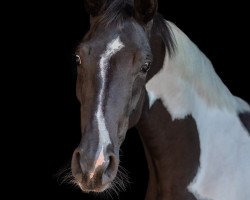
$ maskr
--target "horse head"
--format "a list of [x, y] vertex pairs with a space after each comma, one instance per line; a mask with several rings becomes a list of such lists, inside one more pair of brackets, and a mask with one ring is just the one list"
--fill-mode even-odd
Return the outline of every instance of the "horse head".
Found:
[[153, 61], [153, 55], [150, 43], [150, 34], [152, 27], [152, 20], [156, 14], [157, 6], [157, 0], [135, 0], [133, 4], [122, 0], [113, 1], [95, 0], [85, 0], [85, 6], [87, 11], [90, 15], [90, 29], [78, 47], [76, 53], [77, 71], [77, 84], [76, 89], [77, 97], [81, 105], [81, 141], [78, 147], [74, 151], [72, 159], [72, 173], [77, 183], [84, 192], [101, 192], [108, 188], [117, 175], [119, 163], [119, 150], [128, 129], [136, 124], [140, 117], [145, 97], [145, 88], [146, 78]]

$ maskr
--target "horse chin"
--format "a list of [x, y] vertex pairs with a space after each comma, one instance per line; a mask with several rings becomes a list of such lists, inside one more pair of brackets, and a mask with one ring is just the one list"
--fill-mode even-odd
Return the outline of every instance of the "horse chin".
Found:
[[77, 184], [82, 191], [82, 192], [87, 193], [101, 193], [108, 189], [110, 187], [111, 183], [109, 183], [105, 185], [94, 188], [88, 188], [83, 184], [78, 182]]
[[95, 181], [87, 183], [76, 180], [76, 182], [75, 182], [82, 191], [82, 192], [87, 193], [101, 193], [108, 189], [112, 186], [112, 183], [116, 177], [116, 175], [113, 175], [110, 179], [105, 182], [107, 183], [100, 185], [102, 184], [97, 184]]

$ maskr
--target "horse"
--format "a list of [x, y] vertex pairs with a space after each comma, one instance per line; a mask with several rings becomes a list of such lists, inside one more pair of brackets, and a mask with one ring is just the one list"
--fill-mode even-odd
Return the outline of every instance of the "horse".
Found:
[[76, 96], [80, 103], [81, 119], [81, 140], [79, 146], [74, 150], [71, 165], [71, 171], [76, 183], [83, 192], [100, 193], [109, 189], [117, 176], [119, 164], [119, 149], [124, 140], [128, 129], [136, 127], [140, 135], [145, 151], [149, 172], [148, 188], [145, 196], [146, 200], [166, 199], [185, 200], [245, 200], [250, 199], [250, 106], [242, 99], [233, 95], [224, 84], [216, 73], [211, 62], [187, 36], [173, 23], [164, 19], [158, 12], [158, 0], [84, 0], [86, 10], [90, 16], [90, 28], [78, 46], [76, 52], [77, 77], [76, 86]]

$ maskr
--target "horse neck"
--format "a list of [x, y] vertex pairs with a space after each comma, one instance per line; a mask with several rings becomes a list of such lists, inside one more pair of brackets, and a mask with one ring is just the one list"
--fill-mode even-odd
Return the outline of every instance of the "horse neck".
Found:
[[[242, 112], [250, 112], [250, 108], [248, 104], [240, 98], [233, 96], [229, 90], [217, 75], [210, 61], [199, 49], [180, 29], [170, 22], [165, 22], [170, 25], [174, 37], [176, 42], [176, 48], [175, 55], [169, 57], [166, 50], [163, 64], [160, 70], [151, 77], [146, 86], [148, 97], [149, 111], [156, 101], [156, 100], [160, 100], [166, 110], [170, 115], [172, 120], [184, 119], [190, 115], [194, 118], [197, 126], [201, 129], [212, 124], [221, 128], [226, 127], [228, 122], [231, 120], [240, 123], [238, 114]], [[226, 132], [217, 130], [214, 132], [224, 134]], [[203, 131], [199, 130], [200, 135], [204, 133]]]
[[[190, 173], [194, 173], [198, 166], [191, 166], [187, 163], [200, 163], [201, 167], [203, 166], [204, 171], [212, 169], [216, 172], [221, 167], [220, 162], [212, 155], [222, 155], [226, 156], [224, 163], [230, 162], [231, 154], [230, 156], [231, 149], [238, 145], [232, 141], [249, 141], [248, 135], [242, 126], [237, 114], [242, 111], [250, 111], [249, 105], [242, 100], [232, 95], [228, 89], [223, 83], [215, 72], [211, 63], [195, 44], [193, 44], [185, 34], [174, 25], [170, 23], [176, 42], [176, 51], [174, 56], [169, 58], [167, 51], [162, 68], [147, 82], [146, 87], [148, 95], [146, 99], [142, 115], [138, 127], [143, 142], [146, 150], [146, 154], [149, 162], [149, 167], [151, 172], [157, 170], [152, 174], [165, 173], [159, 170], [164, 164], [166, 157], [171, 155], [164, 155], [169, 151], [173, 152], [181, 148], [184, 156], [190, 156], [190, 162], [182, 163], [189, 169], [193, 168]], [[176, 149], [172, 151], [171, 147], [167, 148], [169, 139], [174, 142]], [[249, 146], [245, 152], [241, 149], [242, 156], [250, 152]], [[180, 162], [182, 158], [175, 158], [173, 153], [173, 160], [178, 159], [176, 163]], [[184, 147], [177, 142], [185, 140]], [[199, 149], [201, 150], [202, 155], [199, 159]], [[207, 158], [212, 159], [209, 165]], [[160, 159], [162, 163], [157, 166], [156, 162], [160, 162]], [[184, 138], [180, 138], [182, 134], [186, 134]], [[174, 171], [177, 166], [172, 164]], [[168, 167], [174, 162], [168, 162]], [[193, 177], [187, 175], [187, 180]], [[179, 169], [180, 174], [185, 173], [183, 172]], [[235, 154], [233, 159], [237, 159]], [[194, 158], [196, 162], [192, 161]]]

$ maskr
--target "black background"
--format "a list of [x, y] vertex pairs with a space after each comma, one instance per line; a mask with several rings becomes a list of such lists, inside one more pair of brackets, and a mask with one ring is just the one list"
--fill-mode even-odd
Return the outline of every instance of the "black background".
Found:
[[[17, 144], [19, 148], [21, 141], [21, 147], [18, 152], [12, 153], [11, 159], [15, 158], [22, 159], [17, 168], [16, 162], [13, 170], [14, 174], [23, 174], [21, 179], [17, 180], [18, 186], [25, 195], [36, 199], [41, 196], [58, 199], [102, 199], [103, 196], [87, 195], [67, 184], [59, 184], [55, 174], [70, 163], [72, 153], [80, 140], [79, 104], [75, 96], [75, 82], [76, 76], [73, 56], [75, 47], [89, 28], [88, 17], [84, 10], [83, 0], [69, 0], [71, 1], [35, 2], [27, 4], [30, 8], [21, 11], [21, 16], [16, 16], [15, 20], [22, 28], [16, 28], [21, 32], [12, 37], [16, 43], [21, 40], [22, 48], [18, 50], [25, 54], [22, 58], [23, 62], [22, 70], [18, 67], [13, 76], [17, 81], [14, 85], [14, 96], [11, 125], [17, 127], [17, 138], [13, 143], [11, 149]], [[216, 71], [232, 93], [250, 102], [248, 71], [249, 49], [250, 40], [248, 27], [249, 23], [246, 3], [238, 1], [219, 5], [216, 1], [202, 1], [198, 3], [191, 1], [184, 3], [178, 1], [165, 3], [161, 0], [159, 4], [159, 11], [168, 20], [173, 22], [189, 36], [210, 59], [214, 65]], [[128, 134], [122, 149], [121, 165], [128, 169], [131, 183], [126, 192], [120, 193], [120, 199], [144, 199], [147, 183], [147, 167], [139, 137], [135, 129], [131, 129]], [[13, 53], [18, 52], [15, 47]], [[112, 199], [118, 199], [115, 195]], [[24, 169], [25, 173], [20, 170]]]

